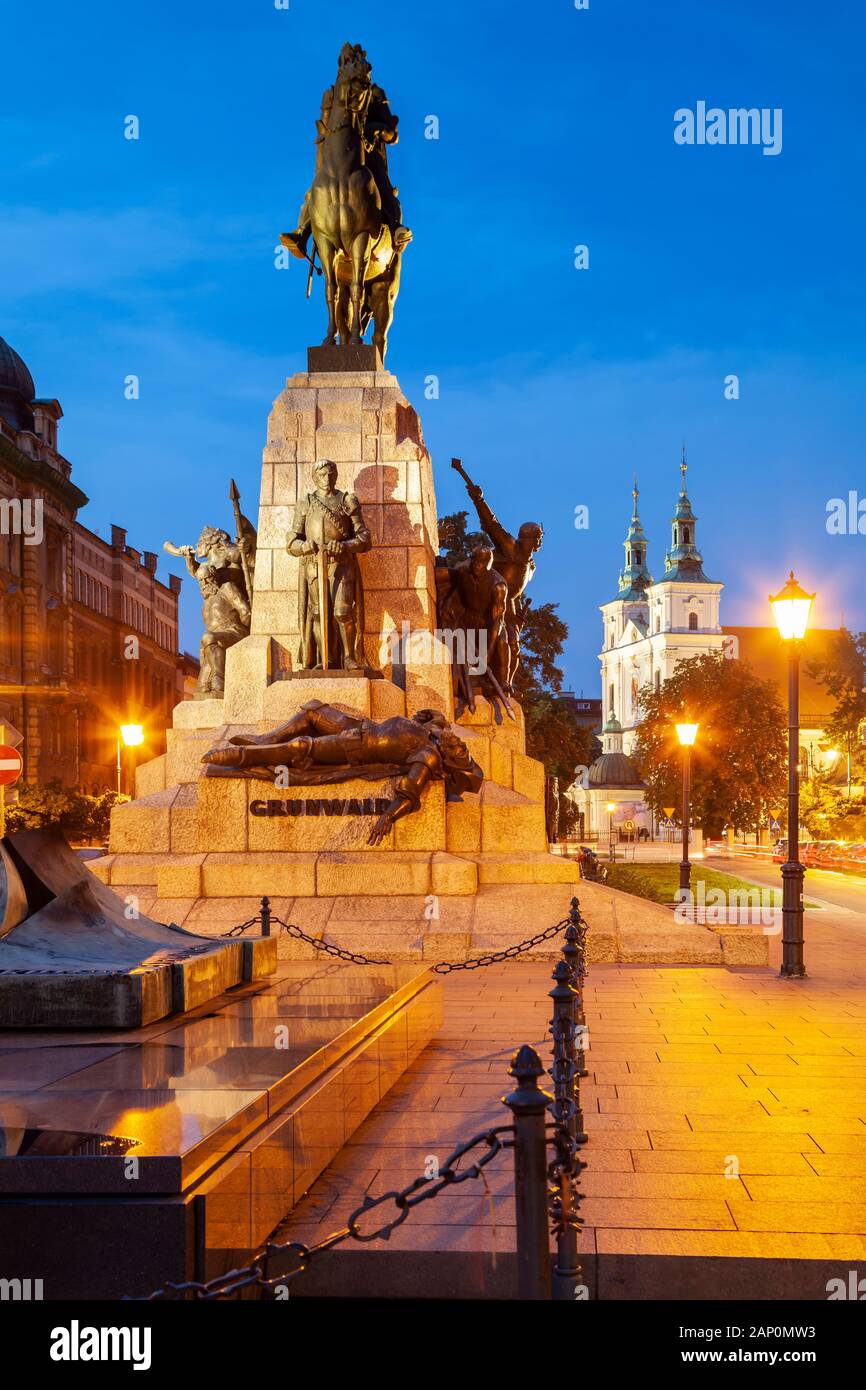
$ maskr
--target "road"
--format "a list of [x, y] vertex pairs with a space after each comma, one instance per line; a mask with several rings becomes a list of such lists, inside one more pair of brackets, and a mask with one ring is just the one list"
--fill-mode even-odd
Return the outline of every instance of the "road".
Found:
[[[866, 917], [866, 878], [853, 876], [832, 870], [807, 868], [805, 879], [805, 898]], [[709, 867], [717, 868], [721, 871], [735, 873], [742, 877], [763, 885], [781, 888], [780, 865], [758, 861], [749, 856], [737, 856], [709, 855], [705, 861]]]

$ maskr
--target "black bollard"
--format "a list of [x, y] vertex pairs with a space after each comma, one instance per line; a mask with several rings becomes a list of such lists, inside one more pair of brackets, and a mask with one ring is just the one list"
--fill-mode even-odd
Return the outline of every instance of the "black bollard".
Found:
[[536, 1051], [530, 1045], [523, 1045], [513, 1056], [508, 1072], [517, 1082], [517, 1088], [502, 1099], [514, 1118], [515, 1200], [517, 1236], [518, 1296], [521, 1300], [550, 1300], [552, 1295], [550, 1245], [548, 1230], [548, 1196], [546, 1134], [546, 1109], [553, 1098], [539, 1087], [538, 1079], [545, 1071]]

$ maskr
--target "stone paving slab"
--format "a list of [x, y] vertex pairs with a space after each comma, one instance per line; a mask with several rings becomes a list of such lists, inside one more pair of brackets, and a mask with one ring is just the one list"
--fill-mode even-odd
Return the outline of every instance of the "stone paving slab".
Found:
[[[595, 964], [587, 978], [585, 1000], [590, 1045], [582, 1097], [589, 1142], [584, 1151], [581, 1248], [590, 1295], [608, 1298], [826, 1297], [826, 1281], [866, 1258], [866, 934], [862, 918], [824, 914], [807, 916], [809, 978], [787, 981], [778, 976], [779, 940], [771, 938], [771, 966], [760, 970]], [[299, 1205], [288, 1228], [294, 1239], [319, 1240], [345, 1218], [362, 1196], [399, 1186], [487, 1124], [508, 1122], [500, 1098], [511, 1084], [506, 1072], [512, 1049], [526, 1040], [549, 1059], [549, 964], [514, 962], [447, 978], [443, 1030]], [[488, 1168], [490, 1195], [474, 1181], [423, 1204], [390, 1238], [400, 1294], [423, 1278], [427, 1296], [495, 1297], [513, 1292], [514, 1264], [511, 1156], [501, 1153]], [[371, 1267], [379, 1293], [386, 1291], [388, 1260], [378, 1244], [361, 1249], [349, 1243], [325, 1256], [309, 1292], [360, 1291]], [[318, 1204], [317, 1189], [327, 1180], [336, 1196], [326, 1209]], [[381, 1255], [374, 1267], [361, 1258], [375, 1249]]]

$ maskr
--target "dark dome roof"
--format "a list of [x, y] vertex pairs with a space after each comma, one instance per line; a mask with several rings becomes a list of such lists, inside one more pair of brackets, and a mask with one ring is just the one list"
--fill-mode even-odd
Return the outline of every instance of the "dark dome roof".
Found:
[[612, 752], [603, 754], [589, 768], [588, 781], [590, 787], [610, 787], [614, 788], [635, 787], [642, 787], [643, 784], [631, 759], [624, 752]]
[[29, 370], [21, 357], [4, 339], [0, 336], [0, 388], [18, 393], [28, 404], [35, 399], [35, 387]]

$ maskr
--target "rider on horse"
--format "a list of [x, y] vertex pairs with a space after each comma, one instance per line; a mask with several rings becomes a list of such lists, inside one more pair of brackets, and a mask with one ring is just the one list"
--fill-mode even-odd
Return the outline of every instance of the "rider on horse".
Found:
[[[401, 204], [389, 177], [387, 147], [398, 142], [398, 117], [392, 113], [386, 93], [380, 86], [373, 84], [363, 121], [363, 134], [366, 162], [375, 181], [381, 199], [382, 215], [392, 234], [394, 251], [401, 252], [412, 238], [412, 231], [403, 225]], [[301, 206], [296, 231], [281, 234], [281, 241], [293, 255], [300, 259], [307, 259], [307, 246], [311, 230], [310, 193], [309, 188]], [[333, 102], [333, 86], [323, 94], [321, 116], [317, 124], [317, 142], [323, 138]], [[349, 61], [367, 60], [360, 48], [346, 45], [340, 56], [340, 66]]]

